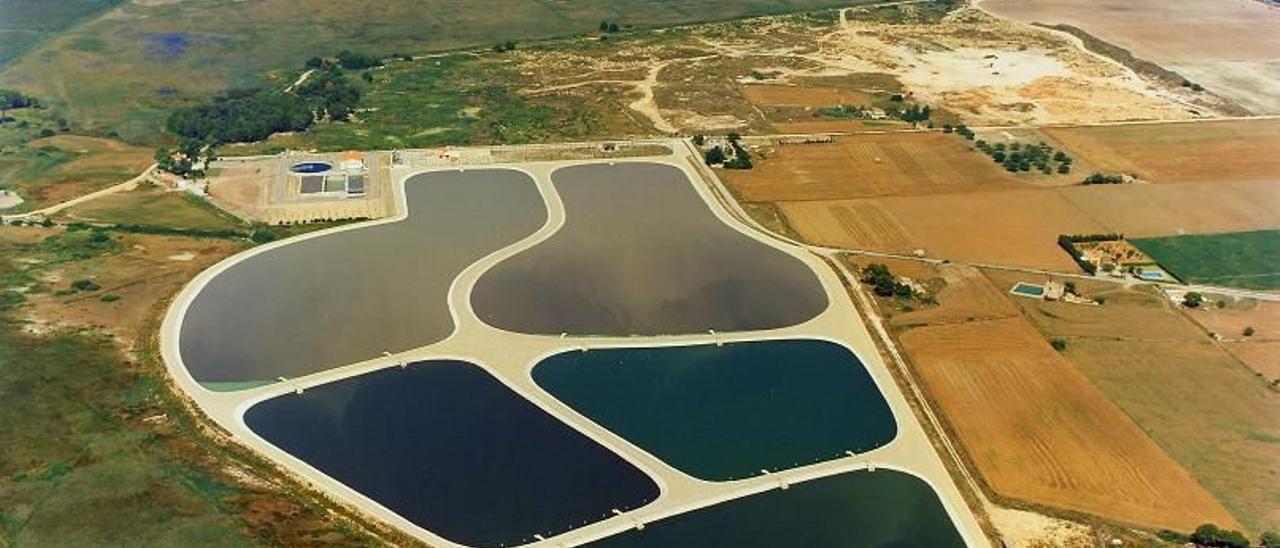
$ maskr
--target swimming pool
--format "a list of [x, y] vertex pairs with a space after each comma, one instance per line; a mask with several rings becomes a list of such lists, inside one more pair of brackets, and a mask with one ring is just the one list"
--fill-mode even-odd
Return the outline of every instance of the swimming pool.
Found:
[[332, 170], [333, 165], [325, 162], [301, 162], [290, 167], [290, 171], [294, 173], [320, 173]]
[[1042, 297], [1045, 293], [1045, 288], [1042, 286], [1019, 282], [1010, 290], [1015, 294], [1032, 297]]

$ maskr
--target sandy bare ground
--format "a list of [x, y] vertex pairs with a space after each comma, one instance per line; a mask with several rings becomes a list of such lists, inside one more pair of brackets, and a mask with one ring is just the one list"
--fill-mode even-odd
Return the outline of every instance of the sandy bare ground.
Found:
[[1102, 39], [1130, 50], [1135, 55], [1171, 69], [1215, 92], [1233, 99], [1257, 113], [1280, 113], [1280, 8], [1251, 0], [984, 0], [980, 6], [999, 15], [1020, 21], [1073, 25]]
[[[950, 108], [975, 125], [1076, 123], [1147, 119], [1188, 119], [1196, 116], [1184, 90], [1172, 89], [1147, 81], [1119, 63], [1088, 52], [1073, 37], [1001, 19], [979, 10], [961, 9], [937, 23], [894, 24], [844, 17], [837, 25], [817, 26], [782, 17], [692, 27], [676, 38], [653, 36], [622, 43], [617, 50], [606, 47], [563, 48], [518, 54], [522, 72], [540, 80], [527, 93], [589, 94], [603, 86], [630, 88], [632, 101], [623, 105], [645, 118], [660, 133], [688, 133], [767, 125], [748, 94], [769, 103], [758, 91], [746, 91], [754, 84], [799, 88], [825, 87], [828, 97], [843, 98], [863, 90], [833, 88], [810, 82], [814, 78], [835, 78], [869, 74], [887, 74], [897, 78], [917, 102]], [[804, 106], [814, 107], [812, 98], [803, 100]]]

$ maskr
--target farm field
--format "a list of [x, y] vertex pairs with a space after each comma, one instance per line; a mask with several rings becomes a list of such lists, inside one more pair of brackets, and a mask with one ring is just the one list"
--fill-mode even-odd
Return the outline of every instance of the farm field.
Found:
[[[1081, 28], [1097, 37], [1129, 50], [1137, 57], [1160, 64], [1258, 113], [1280, 112], [1280, 43], [1280, 15], [1264, 3], [1247, 0], [1180, 0], [1169, 2], [1154, 0], [1127, 1], [1059, 0], [1029, 2], [1018, 0], [984, 0], [981, 7], [1000, 15], [1027, 22], [1070, 25]], [[1149, 16], [1154, 9], [1162, 14], [1156, 21]]]
[[1054, 189], [1077, 209], [1081, 215], [1093, 218], [1113, 232], [1136, 238], [1190, 234], [1252, 231], [1277, 228], [1280, 224], [1280, 195], [1271, 181], [1242, 181], [1232, 182], [1165, 185], [1156, 184], [1082, 185]]
[[[1223, 338], [1222, 345], [1229, 353], [1271, 382], [1280, 379], [1280, 303], [1247, 299], [1227, 299], [1224, 308], [1213, 306], [1194, 311], [1188, 311], [1188, 316], [1206, 330]], [[1249, 327], [1254, 331], [1250, 336], [1244, 334]]]
[[1113, 173], [1129, 173], [1149, 182], [1162, 183], [1257, 181], [1274, 182], [1280, 170], [1280, 157], [1267, 147], [1258, 144], [1280, 140], [1280, 120], [1264, 119], [1203, 122], [1191, 124], [1146, 124], [1040, 129], [1043, 133], [1060, 143], [1075, 156], [1088, 159], [1098, 171]]
[[1207, 521], [1235, 523], [1223, 508], [1184, 468], [1163, 452], [1146, 434], [1069, 362], [1063, 358], [978, 270], [948, 264], [937, 271], [947, 284], [938, 295], [939, 307], [891, 314], [890, 323], [899, 342], [990, 488], [1001, 496], [1034, 504], [1102, 516], [1119, 522], [1185, 530]]
[[765, 153], [753, 170], [726, 171], [723, 176], [747, 201], [793, 201], [834, 200], [883, 196], [914, 195], [1018, 189], [1025, 184], [993, 162], [984, 154], [970, 149], [968, 142], [958, 136], [939, 133], [893, 133], [840, 136], [835, 143], [780, 144]]
[[834, 201], [785, 202], [778, 204], [793, 228], [810, 243], [902, 253], [923, 248], [929, 256], [964, 261], [1014, 265], [1032, 268], [1075, 270], [1074, 262], [1055, 244], [1059, 234], [1107, 232], [1105, 225], [1084, 214], [1052, 189], [1028, 189], [1003, 192], [977, 192], [928, 196], [906, 196]]
[[[1236, 323], [1249, 312], [1226, 309], [1188, 310], [1185, 316], [1149, 287], [1129, 287], [1099, 282], [1078, 281], [1079, 292], [1087, 297], [1105, 299], [1104, 306], [1086, 306], [1011, 297], [1046, 339], [1063, 339], [1067, 345], [1064, 356], [1212, 493], [1248, 529], [1256, 531], [1272, 529], [1280, 518], [1280, 493], [1274, 481], [1257, 478], [1274, 478], [1280, 459], [1274, 445], [1280, 436], [1280, 402], [1263, 380], [1218, 346], [1186, 317], [1224, 327]], [[1000, 287], [1028, 279], [1027, 275], [989, 270], [985, 274]], [[1262, 318], [1257, 326], [1268, 329], [1275, 323]]]
[[1280, 229], [1251, 232], [1176, 236], [1157, 238], [1135, 239], [1130, 241], [1148, 255], [1152, 257], [1164, 268], [1186, 282], [1199, 283], [1265, 290], [1280, 289]]

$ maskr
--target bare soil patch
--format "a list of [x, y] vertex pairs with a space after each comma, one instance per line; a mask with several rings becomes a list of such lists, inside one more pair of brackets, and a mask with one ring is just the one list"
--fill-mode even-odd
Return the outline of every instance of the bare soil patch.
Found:
[[1280, 87], [1275, 68], [1280, 55], [1280, 13], [1264, 2], [1245, 0], [1212, 1], [1206, 0], [1144, 0], [1132, 1], [1110, 0], [1054, 0], [1030, 2], [1018, 0], [984, 0], [982, 7], [997, 14], [1026, 22], [1072, 25], [1106, 41], [1131, 51], [1134, 56], [1163, 65], [1258, 112], [1276, 112], [1280, 105], [1275, 93]]

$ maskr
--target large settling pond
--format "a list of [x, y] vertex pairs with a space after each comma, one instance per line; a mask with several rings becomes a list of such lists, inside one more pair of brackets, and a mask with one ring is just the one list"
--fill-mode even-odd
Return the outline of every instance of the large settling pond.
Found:
[[546, 207], [531, 177], [515, 170], [488, 169], [420, 174], [404, 183], [409, 214], [406, 220], [335, 233], [282, 246], [243, 260], [210, 280], [193, 300], [182, 322], [179, 342], [182, 361], [196, 380], [214, 389], [298, 376], [377, 357], [384, 351], [399, 352], [445, 339], [454, 328], [447, 304], [447, 292], [455, 277], [473, 262], [538, 230], [546, 221]]
[[864, 452], [888, 443], [897, 435], [896, 423], [883, 395], [856, 356], [842, 345], [816, 340], [784, 340], [699, 346], [574, 351], [551, 356], [534, 367], [533, 378], [538, 385], [585, 416], [678, 469], [703, 480], [722, 481], [759, 475], [762, 469], [774, 471], [847, 456], [845, 451]]
[[650, 523], [642, 530], [633, 530], [589, 544], [594, 548], [640, 548], [690, 546], [713, 548], [774, 548], [784, 546], [837, 548], [964, 547], [964, 541], [935, 493], [926, 483], [911, 475], [889, 470], [853, 472], [791, 485], [787, 490], [776, 489]]
[[255, 405], [246, 412], [243, 420], [257, 435], [416, 524], [451, 541], [476, 546], [512, 545], [535, 540], [534, 534], [549, 536], [612, 516], [611, 509], [631, 510], [656, 499], [660, 490], [650, 478], [622, 458], [546, 413], [475, 365], [457, 361], [427, 361], [410, 364], [407, 369], [393, 368], [308, 389], [301, 395], [284, 395]]
[[804, 262], [732, 229], [716, 217], [681, 170], [665, 164], [638, 162], [568, 166], [552, 173], [552, 181], [566, 209], [566, 224], [547, 240], [508, 259], [484, 274], [477, 282], [471, 301], [476, 314], [489, 325], [513, 331], [541, 334], [647, 335], [768, 329], [793, 325], [815, 317], [827, 307], [826, 295], [817, 277]]

